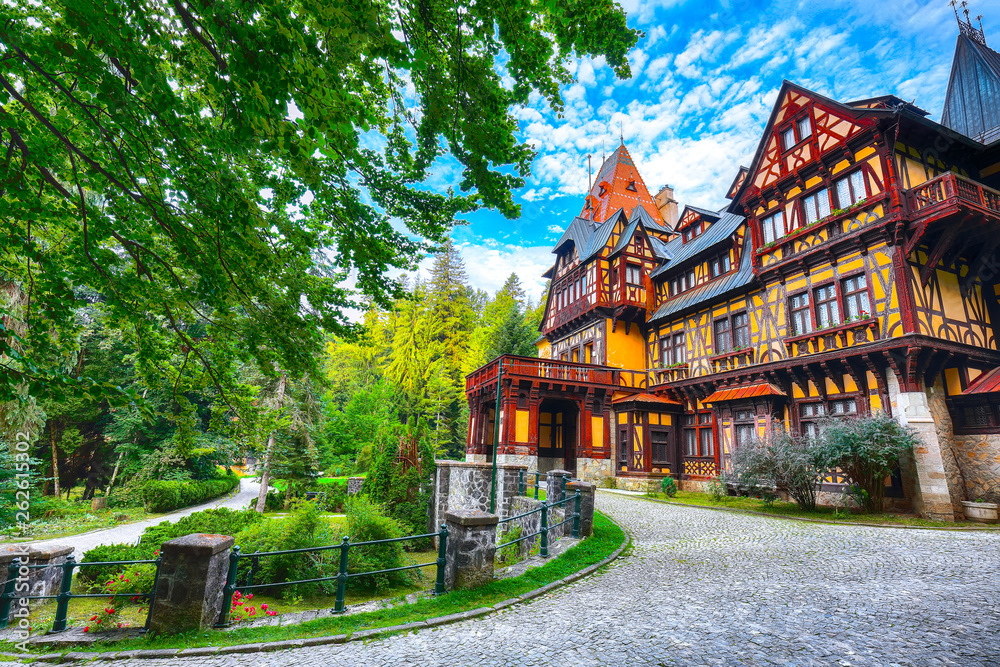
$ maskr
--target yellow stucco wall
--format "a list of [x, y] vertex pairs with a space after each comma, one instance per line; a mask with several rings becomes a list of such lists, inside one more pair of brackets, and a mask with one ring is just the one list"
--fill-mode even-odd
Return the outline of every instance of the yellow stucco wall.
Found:
[[646, 369], [646, 353], [645, 342], [638, 326], [633, 325], [627, 335], [625, 331], [626, 325], [620, 322], [612, 332], [612, 324], [609, 319], [606, 323], [607, 330], [607, 349], [608, 365], [629, 369]]

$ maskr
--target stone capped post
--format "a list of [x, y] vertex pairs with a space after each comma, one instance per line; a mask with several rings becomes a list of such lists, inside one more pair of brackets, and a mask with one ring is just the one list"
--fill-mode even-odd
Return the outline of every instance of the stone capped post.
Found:
[[[578, 490], [581, 494], [580, 513], [580, 538], [591, 536], [593, 530], [593, 524], [595, 501], [596, 485], [590, 482], [574, 481], [567, 484], [566, 490], [568, 495], [574, 495]], [[573, 512], [573, 503], [567, 503], [569, 511]]]
[[0, 594], [6, 586], [9, 566], [12, 561], [17, 561], [16, 565], [44, 565], [49, 567], [41, 568], [30, 568], [26, 574], [28, 589], [15, 598], [8, 620], [12, 620], [19, 613], [18, 602], [25, 595], [37, 596], [59, 594], [63, 571], [62, 566], [74, 551], [73, 546], [20, 544], [2, 544], [0, 548]]
[[465, 589], [474, 588], [493, 581], [498, 516], [481, 510], [459, 509], [445, 512], [445, 521], [448, 532], [446, 564], [445, 571], [445, 584], [448, 589]]
[[573, 476], [569, 470], [555, 469], [547, 472], [546, 485], [546, 502], [551, 504], [562, 500], [562, 481], [564, 475], [571, 477]]
[[223, 605], [229, 602], [223, 599], [229, 564], [229, 552], [234, 543], [234, 537], [211, 534], [190, 534], [164, 543], [160, 553], [162, 560], [150, 622], [150, 629], [159, 634], [172, 634], [194, 629], [210, 628], [218, 619]]
[[348, 480], [347, 491], [348, 496], [353, 496], [361, 493], [365, 479], [364, 477], [351, 477]]

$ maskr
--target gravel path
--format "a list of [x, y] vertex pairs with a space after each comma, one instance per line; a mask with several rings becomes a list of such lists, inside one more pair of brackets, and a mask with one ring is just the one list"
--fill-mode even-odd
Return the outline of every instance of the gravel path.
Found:
[[632, 532], [635, 548], [598, 576], [587, 578], [528, 603], [479, 619], [387, 639], [271, 653], [181, 659], [116, 661], [126, 667], [298, 665], [829, 665], [951, 665], [983, 667], [1000, 665], [1000, 532], [954, 532], [815, 524], [660, 504], [628, 496], [599, 493], [598, 507]]
[[113, 528], [97, 530], [73, 536], [35, 542], [31, 544], [46, 545], [56, 544], [75, 547], [74, 555], [79, 562], [84, 552], [98, 545], [122, 543], [135, 543], [147, 527], [166, 521], [174, 522], [197, 511], [215, 508], [245, 509], [251, 500], [256, 498], [260, 487], [258, 482], [248, 479], [241, 479], [239, 490], [201, 505], [190, 507], [152, 519], [120, 525]]

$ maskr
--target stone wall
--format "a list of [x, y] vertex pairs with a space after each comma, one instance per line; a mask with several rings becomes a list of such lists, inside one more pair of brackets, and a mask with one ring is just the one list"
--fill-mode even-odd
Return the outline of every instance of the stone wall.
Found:
[[575, 477], [584, 481], [592, 482], [599, 484], [604, 479], [614, 476], [614, 471], [613, 462], [610, 458], [606, 459], [582, 458], [577, 458], [577, 468]]
[[934, 418], [939, 441], [945, 444], [943, 456], [950, 487], [954, 489], [956, 512], [961, 513], [960, 501], [981, 499], [991, 502], [1000, 502], [1000, 435], [955, 435], [950, 412], [945, 401], [945, 390], [940, 379], [927, 392], [930, 411]]
[[[492, 464], [451, 461], [437, 461], [433, 499], [433, 508], [434, 530], [438, 530], [443, 522], [445, 513], [450, 510], [474, 510], [489, 511], [492, 479]], [[506, 464], [497, 464], [497, 487], [496, 512], [502, 519], [510, 516], [510, 509], [513, 499], [519, 492], [519, 471], [528, 472], [525, 466]]]
[[[11, 608], [9, 619], [13, 618], [18, 609], [17, 600], [21, 599], [20, 595], [40, 596], [58, 594], [61, 586], [63, 570], [62, 566], [75, 549], [70, 546], [51, 545], [47, 546], [5, 544], [0, 546], [0, 593], [4, 590], [7, 581], [10, 563], [14, 562], [18, 565], [45, 565], [49, 567], [40, 568], [30, 567], [26, 573], [28, 591], [14, 591], [19, 594]], [[22, 575], [15, 575], [15, 580], [19, 579]], [[23, 578], [19, 583], [24, 583]]]

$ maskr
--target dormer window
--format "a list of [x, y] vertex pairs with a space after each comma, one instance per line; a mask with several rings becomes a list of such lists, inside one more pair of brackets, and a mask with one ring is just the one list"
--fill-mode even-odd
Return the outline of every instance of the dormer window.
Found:
[[606, 194], [607, 190], [607, 189], [603, 184], [599, 186], [600, 188], [599, 192], [598, 197], [602, 197]]
[[631, 180], [626, 188], [626, 189], [633, 192], [637, 192], [637, 190], [634, 179], [632, 182]]

